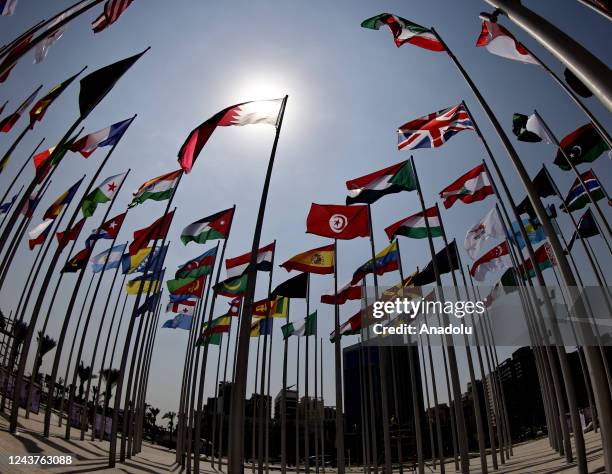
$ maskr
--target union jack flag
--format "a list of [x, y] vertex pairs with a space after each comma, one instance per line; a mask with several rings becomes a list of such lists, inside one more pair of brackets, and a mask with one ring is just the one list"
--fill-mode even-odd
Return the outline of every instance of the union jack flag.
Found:
[[128, 7], [129, 7], [133, 0], [107, 0], [104, 6], [104, 11], [92, 24], [93, 33], [98, 33], [102, 31], [107, 27], [114, 23]]
[[436, 148], [441, 146], [454, 135], [463, 130], [474, 130], [473, 122], [468, 112], [462, 104], [441, 110], [413, 120], [399, 127], [398, 132], [398, 149]]

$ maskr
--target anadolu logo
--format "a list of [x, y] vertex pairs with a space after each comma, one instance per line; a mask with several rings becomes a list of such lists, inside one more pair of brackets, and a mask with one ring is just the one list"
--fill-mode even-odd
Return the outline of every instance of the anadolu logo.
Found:
[[329, 224], [331, 230], [336, 233], [340, 233], [347, 227], [348, 221], [347, 217], [341, 214], [335, 214], [330, 217]]

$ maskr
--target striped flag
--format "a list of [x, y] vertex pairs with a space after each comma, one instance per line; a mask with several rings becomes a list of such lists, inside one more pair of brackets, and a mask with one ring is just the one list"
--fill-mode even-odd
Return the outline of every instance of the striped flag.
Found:
[[105, 3], [103, 12], [92, 24], [93, 33], [99, 33], [115, 22], [131, 4], [133, 0], [109, 0]]
[[0, 0], [0, 15], [5, 16], [9, 16], [13, 15], [17, 5], [18, 1], [19, 0]]

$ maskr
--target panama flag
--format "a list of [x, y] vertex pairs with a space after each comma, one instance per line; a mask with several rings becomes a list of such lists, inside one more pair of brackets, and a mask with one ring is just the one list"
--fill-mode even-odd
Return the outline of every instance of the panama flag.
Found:
[[18, 1], [19, 0], [0, 0], [0, 15], [5, 16], [9, 16], [13, 15], [17, 5]]
[[462, 176], [439, 193], [441, 198], [443, 198], [443, 203], [446, 209], [450, 208], [458, 199], [465, 203], [471, 203], [483, 200], [489, 195], [494, 193], [493, 188], [491, 184], [486, 170], [483, 163]]
[[423, 212], [419, 212], [401, 220], [387, 227], [385, 231], [390, 241], [394, 239], [398, 234], [406, 237], [419, 239], [427, 237], [427, 225], [429, 226], [429, 230], [431, 237], [440, 237], [442, 234], [440, 221], [437, 207], [433, 206]]
[[98, 147], [111, 146], [117, 144], [131, 123], [133, 119], [131, 118], [126, 120], [116, 123], [108, 127], [85, 136], [75, 142], [70, 148], [71, 151], [80, 153], [83, 157], [88, 158]]
[[432, 30], [419, 25], [396, 15], [387, 13], [383, 13], [365, 20], [360, 24], [364, 28], [379, 30], [382, 26], [387, 25], [393, 34], [395, 43], [398, 48], [404, 44], [408, 43], [426, 49], [434, 51], [444, 51], [444, 47]]
[[488, 272], [506, 269], [511, 266], [511, 261], [508, 256], [508, 249], [505, 241], [487, 252], [474, 262], [470, 270], [470, 274], [479, 282], [483, 281]]
[[252, 124], [265, 124], [272, 125], [276, 127], [284, 99], [267, 100], [246, 102], [230, 106], [222, 110], [209, 119], [204, 122], [191, 132], [182, 146], [178, 155], [178, 161], [185, 172], [189, 173], [202, 149], [218, 126], [240, 126]]
[[410, 121], [406, 123], [398, 128], [398, 150], [404, 149], [433, 148], [440, 147], [453, 136], [463, 130], [474, 130], [474, 126], [470, 116], [463, 104], [461, 104], [429, 114]]
[[515, 39], [513, 35], [505, 28], [502, 25], [485, 20], [482, 24], [482, 29], [476, 43], [476, 47], [485, 47], [491, 53], [509, 59], [532, 64], [538, 64], [537, 60], [533, 57], [523, 45]]
[[119, 268], [127, 244], [122, 244], [110, 248], [93, 257], [91, 260], [92, 269], [93, 273], [98, 273], [104, 270], [114, 269]]

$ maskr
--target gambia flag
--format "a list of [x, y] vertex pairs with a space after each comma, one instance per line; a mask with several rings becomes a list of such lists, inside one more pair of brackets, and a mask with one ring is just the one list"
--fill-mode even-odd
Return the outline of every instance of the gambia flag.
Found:
[[177, 170], [154, 178], [142, 184], [138, 190], [132, 195], [134, 196], [132, 201], [128, 207], [131, 208], [148, 200], [160, 201], [170, 199], [182, 173], [182, 170]]
[[584, 208], [590, 201], [588, 194], [589, 192], [594, 201], [598, 201], [606, 197], [604, 190], [591, 169], [586, 172], [581, 174], [581, 178], [585, 185], [588, 193], [584, 188], [580, 181], [576, 178], [564, 201], [565, 205], [563, 211], [565, 212], [578, 210]]
[[[563, 138], [560, 143], [560, 147], [569, 158], [574, 166], [583, 163], [595, 161], [604, 151], [609, 151], [610, 149], [594, 127], [592, 123], [588, 123]], [[571, 168], [561, 150], [558, 150], [554, 163], [560, 168], [565, 171], [570, 170]]]
[[427, 237], [427, 225], [428, 223], [431, 237], [439, 237], [442, 235], [441, 226], [437, 209], [434, 205], [425, 211], [414, 214], [395, 223], [386, 228], [385, 231], [389, 239], [392, 240], [398, 235], [400, 235], [411, 238], [419, 239]]
[[192, 241], [198, 243], [202, 244], [210, 240], [226, 239], [229, 234], [235, 208], [233, 208], [218, 212], [212, 215], [199, 220], [187, 226], [182, 232], [180, 238], [184, 245]]
[[98, 205], [112, 200], [118, 190], [121, 186], [127, 174], [128, 173], [124, 173], [112, 176], [103, 181], [98, 187], [84, 198], [81, 207], [84, 217], [91, 217], [94, 213]]
[[317, 332], [317, 312], [315, 312], [306, 317], [301, 323], [295, 323], [291, 322], [281, 327], [281, 330], [283, 334], [283, 338], [286, 339], [289, 337], [294, 336], [300, 337], [305, 336], [316, 336]]
[[330, 341], [334, 342], [338, 339], [344, 336], [354, 335], [358, 335], [362, 328], [362, 314], [360, 310], [358, 313], [353, 316], [343, 324], [339, 328], [337, 337], [335, 329], [330, 335]]
[[215, 246], [214, 248], [180, 266], [177, 270], [175, 276], [177, 278], [196, 278], [203, 275], [207, 275], [211, 273], [214, 265], [217, 249]]
[[434, 51], [444, 51], [444, 47], [432, 30], [424, 27], [398, 16], [387, 13], [383, 13], [363, 21], [360, 25], [364, 28], [379, 30], [382, 26], [387, 25], [392, 32], [396, 46], [399, 47], [406, 43], [409, 43], [422, 48]]
[[214, 286], [214, 291], [219, 295], [230, 297], [234, 297], [243, 295], [246, 289], [247, 279], [247, 273], [241, 276], [236, 278], [229, 278], [219, 283]]
[[409, 161], [407, 160], [392, 166], [346, 182], [346, 186], [349, 192], [346, 201], [347, 205], [359, 203], [371, 204], [386, 195], [403, 191], [412, 191], [416, 190], [416, 181], [412, 167]]
[[458, 199], [465, 203], [471, 203], [483, 200], [489, 195], [494, 193], [493, 188], [489, 180], [488, 174], [483, 163], [468, 172], [459, 178], [440, 192], [440, 197], [444, 199], [443, 203], [446, 209], [450, 208]]

